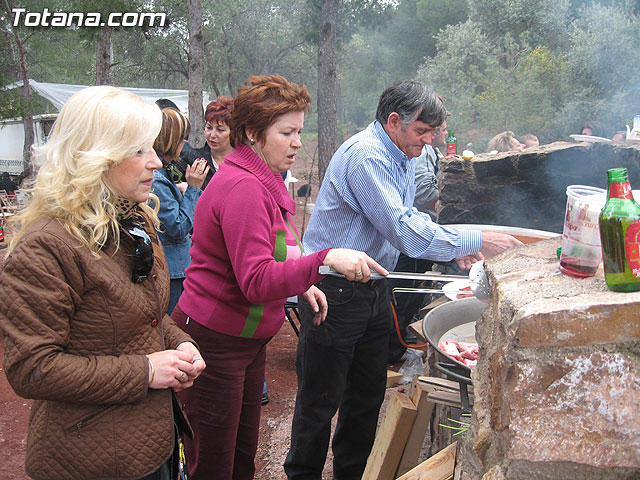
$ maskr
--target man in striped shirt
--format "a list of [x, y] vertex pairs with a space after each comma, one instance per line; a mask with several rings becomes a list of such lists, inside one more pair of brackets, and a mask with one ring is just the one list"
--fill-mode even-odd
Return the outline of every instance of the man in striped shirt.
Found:
[[[431, 143], [433, 132], [445, 121], [446, 109], [437, 94], [420, 82], [404, 81], [387, 88], [380, 97], [375, 121], [363, 131], [345, 141], [334, 155], [326, 172], [310, 222], [303, 239], [305, 251], [313, 252], [328, 247], [342, 247], [364, 251], [390, 271], [396, 264], [400, 251], [411, 257], [442, 261], [456, 260], [461, 268], [467, 269], [484, 254], [490, 256], [521, 242], [510, 236], [493, 232], [467, 231], [443, 227], [433, 222], [429, 216], [414, 209], [415, 175], [412, 159], [420, 155], [424, 145]], [[291, 447], [285, 463], [285, 470], [289, 479], [321, 479], [329, 442], [332, 416], [340, 410], [332, 445], [334, 456], [334, 479], [361, 479], [374, 440], [379, 410], [385, 394], [388, 343], [392, 324], [387, 280], [370, 281], [366, 284], [350, 282], [343, 278], [328, 276], [316, 285], [326, 293], [329, 309], [325, 322], [317, 327], [312, 324], [313, 311], [302, 301], [300, 306], [301, 326], [296, 361], [298, 388], [292, 428]]]

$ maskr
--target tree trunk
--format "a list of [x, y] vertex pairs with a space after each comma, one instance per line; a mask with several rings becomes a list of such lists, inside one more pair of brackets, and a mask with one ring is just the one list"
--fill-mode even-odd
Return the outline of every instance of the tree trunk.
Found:
[[113, 77], [111, 69], [113, 62], [112, 30], [112, 28], [107, 26], [102, 26], [99, 31], [99, 36], [96, 45], [96, 85], [113, 85]]
[[318, 53], [318, 158], [319, 182], [322, 183], [326, 169], [332, 156], [338, 148], [337, 107], [338, 82], [337, 77], [337, 37], [336, 33], [337, 25], [338, 0], [323, 0], [321, 10], [320, 31]]
[[26, 48], [19, 35], [19, 26], [14, 26], [14, 18], [8, 0], [2, 0], [3, 6], [8, 16], [18, 53], [17, 58], [15, 58], [15, 50], [11, 49], [14, 53], [13, 58], [20, 76], [23, 82], [23, 86], [21, 90], [21, 94], [24, 100], [23, 113], [24, 142], [23, 147], [23, 173], [25, 177], [31, 174], [31, 149], [34, 142], [34, 136], [33, 119], [31, 101], [31, 93], [29, 79], [28, 66], [26, 58]]
[[202, 85], [203, 79], [204, 41], [202, 25], [203, 23], [203, 15], [202, 0], [188, 0], [189, 58], [189, 73], [188, 78], [189, 100], [189, 118], [191, 125], [191, 129], [189, 140], [192, 146], [197, 147], [204, 144], [204, 119]]

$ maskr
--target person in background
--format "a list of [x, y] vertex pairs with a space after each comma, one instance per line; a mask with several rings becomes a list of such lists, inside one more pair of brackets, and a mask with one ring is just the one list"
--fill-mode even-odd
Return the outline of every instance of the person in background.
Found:
[[159, 109], [130, 93], [110, 86], [87, 87], [74, 94], [63, 106], [46, 144], [34, 149], [34, 162], [39, 168], [26, 209], [18, 216], [19, 227], [9, 248], [0, 281], [5, 300], [0, 303], [0, 325], [4, 338], [4, 372], [17, 395], [33, 399], [26, 450], [26, 472], [35, 479], [74, 480], [79, 478], [144, 479], [177, 478], [179, 462], [177, 427], [188, 428], [173, 400], [174, 392], [190, 387], [206, 365], [189, 337], [165, 314], [169, 296], [169, 277], [164, 255], [153, 226], [158, 224], [156, 213], [147, 205], [154, 171], [162, 166], [152, 147], [163, 120]]
[[3, 172], [0, 176], [0, 190], [4, 190], [10, 195], [14, 195], [15, 191], [19, 190], [19, 186], [12, 180], [8, 172]]
[[[508, 235], [443, 227], [433, 222], [429, 215], [414, 210], [415, 174], [412, 159], [419, 156], [425, 144], [430, 143], [435, 129], [445, 121], [446, 111], [442, 102], [435, 92], [419, 82], [403, 81], [388, 87], [380, 97], [375, 120], [364, 130], [345, 141], [330, 160], [304, 239], [304, 250], [317, 251], [330, 246], [363, 250], [387, 270], [395, 267], [400, 251], [411, 257], [440, 261], [456, 260], [461, 268], [467, 269], [484, 254], [489, 256], [521, 242]], [[296, 357], [298, 386], [292, 426], [291, 445], [284, 466], [288, 479], [321, 479], [331, 432], [331, 419], [339, 408], [339, 413], [332, 445], [334, 455], [333, 472], [335, 478], [346, 479], [361, 478], [374, 440], [379, 412], [385, 393], [389, 338], [392, 323], [388, 282], [384, 279], [355, 284], [350, 279], [328, 276], [315, 285], [326, 294], [329, 309], [324, 323], [313, 323], [314, 312], [304, 303], [300, 305], [301, 326]]]
[[167, 313], [171, 314], [183, 290], [182, 286], [185, 276], [185, 270], [191, 260], [189, 253], [191, 245], [190, 233], [192, 229], [195, 206], [202, 192], [203, 183], [209, 169], [204, 159], [197, 160], [186, 168], [186, 188], [183, 193], [172, 177], [173, 171], [170, 167], [177, 161], [190, 129], [188, 118], [178, 110], [168, 108], [162, 110], [162, 128], [154, 143], [154, 149], [162, 162], [163, 168], [155, 170], [152, 184], [153, 192], [159, 199], [159, 207], [158, 216], [161, 223], [158, 235], [162, 243], [169, 267], [170, 281], [170, 298]]
[[284, 321], [284, 305], [288, 297], [299, 294], [312, 312], [313, 322], [320, 325], [327, 312], [326, 297], [313, 284], [321, 278], [319, 267], [326, 264], [352, 280], [368, 282], [371, 268], [384, 275], [388, 272], [365, 254], [354, 250], [326, 248], [306, 255], [292, 221], [296, 204], [285, 188], [281, 173], [291, 167], [301, 146], [300, 135], [311, 100], [305, 86], [289, 82], [280, 75], [253, 76], [238, 90], [229, 122], [231, 146], [236, 149], [229, 154], [196, 206], [191, 265], [187, 270], [183, 293], [173, 313], [175, 321], [197, 341], [207, 363], [207, 371], [180, 398], [189, 414], [195, 437], [186, 443], [191, 480], [251, 480], [255, 472], [254, 460], [258, 439], [267, 343], [280, 329]]
[[488, 145], [487, 152], [491, 153], [495, 153], [513, 151], [518, 151], [522, 150], [525, 146], [516, 139], [515, 134], [511, 131], [505, 131], [496, 135], [489, 141]]
[[525, 134], [521, 136], [520, 141], [524, 146], [524, 148], [533, 147], [537, 147], [540, 143], [538, 137], [532, 134]]
[[600, 137], [605, 138], [607, 137], [605, 128], [603, 124], [597, 121], [588, 121], [582, 126], [581, 133], [583, 135]]
[[225, 158], [233, 149], [231, 146], [229, 138], [230, 130], [227, 122], [231, 114], [233, 107], [233, 98], [226, 96], [218, 96], [215, 100], [209, 103], [205, 111], [205, 135], [206, 143], [202, 148], [193, 150], [189, 157], [183, 157], [183, 168], [192, 163], [196, 158], [201, 157], [205, 159], [209, 167], [209, 171], [203, 187], [205, 189], [213, 176], [223, 162]]
[[[172, 172], [173, 183], [178, 184], [184, 183], [184, 175], [186, 172], [186, 168], [181, 164], [187, 159], [191, 159], [189, 166], [196, 159], [195, 152], [194, 154], [195, 149], [191, 145], [186, 138], [180, 152], [180, 158], [182, 162], [176, 162], [181, 175], [178, 177], [176, 173]], [[180, 110], [175, 103], [167, 98], [158, 98], [155, 102], [159, 109], [163, 110], [166, 108], [171, 108], [180, 112]], [[181, 191], [185, 191], [186, 185], [180, 185]]]
[[615, 133], [612, 138], [612, 141], [618, 143], [627, 141], [626, 140], [626, 131], [619, 131]]

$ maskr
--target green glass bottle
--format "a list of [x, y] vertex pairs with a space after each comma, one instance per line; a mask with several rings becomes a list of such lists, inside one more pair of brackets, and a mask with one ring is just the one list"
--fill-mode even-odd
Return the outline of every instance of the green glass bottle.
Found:
[[606, 284], [610, 290], [627, 292], [640, 290], [640, 205], [634, 200], [626, 168], [615, 168], [607, 171], [608, 181], [608, 194], [607, 201], [600, 214], [599, 221], [604, 268]]
[[447, 156], [452, 155], [456, 155], [457, 149], [457, 139], [454, 134], [453, 130], [448, 130], [448, 136], [446, 142], [446, 154]]

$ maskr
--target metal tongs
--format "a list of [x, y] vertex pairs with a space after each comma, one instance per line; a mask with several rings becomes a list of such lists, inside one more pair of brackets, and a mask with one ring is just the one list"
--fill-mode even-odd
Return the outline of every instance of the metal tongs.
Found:
[[[370, 276], [371, 280], [388, 279], [422, 280], [439, 281], [447, 281], [462, 280], [469, 281], [472, 293], [480, 300], [484, 302], [488, 301], [488, 282], [484, 266], [484, 261], [477, 261], [471, 268], [468, 276], [462, 275], [450, 275], [432, 271], [424, 273], [395, 272], [390, 271], [388, 275], [384, 276], [373, 270]], [[412, 293], [445, 293], [440, 289], [406, 288], [397, 288], [392, 291]], [[332, 269], [328, 266], [319, 266], [319, 274], [343, 277], [345, 276]], [[468, 294], [468, 291], [460, 291], [461, 294]]]

